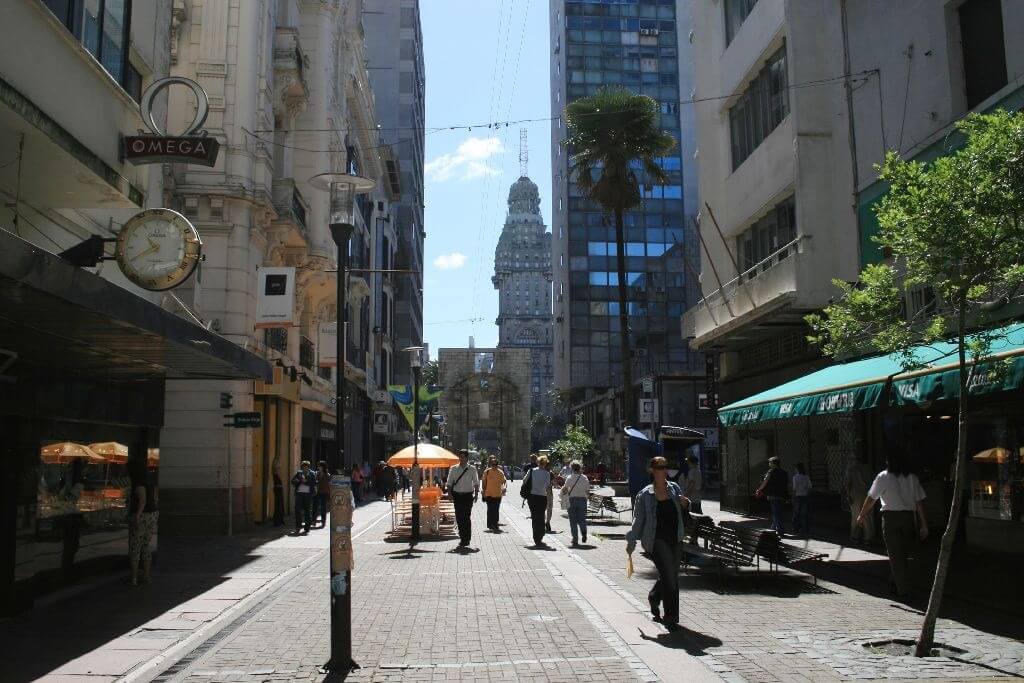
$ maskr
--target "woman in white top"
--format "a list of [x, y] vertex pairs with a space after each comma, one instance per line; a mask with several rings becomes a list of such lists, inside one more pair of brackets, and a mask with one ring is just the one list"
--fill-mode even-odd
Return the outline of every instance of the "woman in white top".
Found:
[[578, 539], [581, 535], [584, 545], [587, 540], [587, 525], [586, 520], [587, 504], [590, 488], [589, 479], [581, 473], [582, 467], [580, 461], [573, 461], [571, 465], [571, 473], [566, 479], [561, 490], [567, 500], [569, 521], [572, 539], [572, 547], [578, 547]]
[[[887, 458], [887, 469], [877, 475], [869, 490], [857, 519], [858, 524], [863, 525], [875, 504], [876, 500], [881, 500], [882, 522], [882, 532], [890, 562], [893, 582], [898, 597], [903, 598], [909, 596], [908, 573], [908, 555], [916, 534], [922, 540], [927, 538], [928, 528], [924, 505], [925, 494], [917, 476], [909, 471], [902, 454], [894, 453]], [[915, 522], [918, 523], [915, 535]]]
[[552, 492], [551, 475], [549, 470], [550, 464], [547, 456], [540, 456], [537, 461], [537, 466], [530, 469], [523, 485], [529, 485], [529, 495], [527, 499], [531, 515], [533, 535], [536, 548], [549, 548], [544, 542], [546, 519], [546, 514], [548, 499]]

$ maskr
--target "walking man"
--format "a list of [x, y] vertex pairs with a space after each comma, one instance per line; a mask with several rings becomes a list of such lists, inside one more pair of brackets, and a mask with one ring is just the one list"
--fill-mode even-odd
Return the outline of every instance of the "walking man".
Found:
[[488, 468], [484, 472], [482, 480], [483, 499], [487, 506], [487, 528], [494, 532], [499, 532], [499, 511], [502, 498], [506, 491], [506, 476], [499, 466], [495, 456], [489, 456]]
[[303, 460], [300, 465], [300, 469], [293, 475], [291, 482], [294, 488], [295, 496], [295, 523], [296, 535], [300, 529], [300, 524], [304, 526], [304, 533], [308, 534], [312, 523], [312, 500], [316, 487], [316, 474], [312, 471], [308, 460]]
[[572, 547], [578, 547], [578, 538], [582, 537], [582, 542], [586, 545], [587, 537], [587, 524], [586, 519], [588, 498], [590, 487], [589, 481], [586, 476], [582, 474], [582, 465], [578, 460], [571, 463], [571, 473], [566, 479], [562, 489], [568, 503], [568, 514], [572, 539]]
[[701, 500], [702, 500], [702, 489], [703, 483], [701, 469], [698, 459], [695, 455], [691, 454], [686, 457], [686, 462], [689, 466], [686, 474], [685, 485], [683, 492], [684, 496], [690, 500], [689, 510], [691, 513], [702, 514]]
[[857, 518], [858, 523], [863, 525], [870, 516], [877, 500], [881, 500], [882, 522], [882, 532], [890, 562], [893, 588], [899, 599], [906, 599], [910, 596], [911, 586], [909, 566], [909, 555], [917, 537], [923, 542], [928, 536], [928, 524], [924, 505], [925, 493], [916, 474], [910, 472], [904, 454], [894, 450], [887, 458], [887, 468], [876, 476], [864, 500]]
[[547, 466], [549, 459], [545, 456], [541, 456], [537, 461], [538, 465], [529, 470], [524, 485], [528, 494], [527, 501], [530, 510], [534, 543], [536, 548], [547, 549], [548, 545], [544, 542], [545, 526], [545, 518], [548, 502], [552, 492], [551, 476]]
[[458, 451], [459, 464], [449, 469], [445, 488], [451, 496], [455, 507], [455, 513], [460, 539], [459, 547], [469, 547], [471, 538], [471, 517], [472, 507], [479, 492], [479, 477], [475, 468], [468, 464], [469, 452], [463, 448]]
[[771, 509], [771, 526], [781, 538], [784, 533], [783, 508], [784, 501], [788, 491], [788, 474], [780, 467], [780, 461], [777, 456], [773, 456], [768, 459], [769, 468], [762, 482], [755, 493], [758, 497], [763, 496], [767, 498]]

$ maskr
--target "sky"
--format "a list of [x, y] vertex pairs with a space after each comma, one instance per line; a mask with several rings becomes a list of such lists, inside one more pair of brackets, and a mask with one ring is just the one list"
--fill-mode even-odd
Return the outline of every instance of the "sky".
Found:
[[[497, 345], [497, 293], [492, 284], [495, 247], [505, 219], [509, 186], [519, 177], [520, 128], [528, 130], [529, 175], [539, 187], [542, 213], [550, 231], [551, 183], [550, 146], [549, 61], [547, 0], [420, 0], [426, 74], [426, 109], [424, 337], [435, 359], [439, 348], [467, 346], [470, 334], [479, 348]], [[438, 130], [434, 129], [473, 125], [472, 129]], [[527, 123], [504, 123], [523, 119], [545, 119]]]

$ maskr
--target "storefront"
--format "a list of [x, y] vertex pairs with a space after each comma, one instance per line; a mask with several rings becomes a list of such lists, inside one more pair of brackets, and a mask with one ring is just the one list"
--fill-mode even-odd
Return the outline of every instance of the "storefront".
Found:
[[[834, 365], [722, 408], [718, 416], [724, 428], [722, 501], [725, 508], [749, 513], [762, 511], [752, 495], [766, 471], [768, 458], [777, 455], [790, 473], [797, 463], [803, 463], [811, 476], [819, 508], [848, 514], [848, 491], [862, 487], [885, 466], [885, 455], [897, 448], [908, 456], [925, 489], [929, 517], [936, 526], [947, 516], [953, 488], [959, 390], [959, 373], [955, 346], [946, 343], [912, 349], [915, 369], [907, 372], [898, 356], [882, 356]], [[1024, 404], [1024, 325], [1016, 324], [1001, 329], [971, 381], [964, 516], [960, 527], [969, 546], [1002, 552], [1024, 553], [1024, 434], [1019, 426]]]
[[94, 274], [78, 268], [6, 232], [0, 231], [0, 435], [0, 485], [5, 493], [0, 499], [0, 612], [7, 613], [29, 606], [36, 594], [80, 580], [88, 574], [124, 566], [127, 553], [127, 511], [130, 473], [158, 482], [165, 379], [248, 379], [267, 376], [270, 367], [262, 359]]

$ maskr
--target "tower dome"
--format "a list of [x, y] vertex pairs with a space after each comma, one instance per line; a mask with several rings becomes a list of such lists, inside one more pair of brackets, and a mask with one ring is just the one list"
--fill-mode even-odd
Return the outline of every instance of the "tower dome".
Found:
[[533, 214], [540, 215], [540, 199], [538, 187], [531, 179], [522, 175], [510, 188], [508, 199], [508, 206], [509, 214]]

